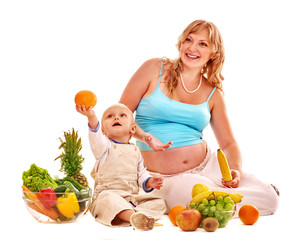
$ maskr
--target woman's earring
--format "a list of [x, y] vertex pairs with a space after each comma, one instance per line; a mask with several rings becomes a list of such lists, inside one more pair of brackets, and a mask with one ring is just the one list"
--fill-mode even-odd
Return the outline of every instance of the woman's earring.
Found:
[[206, 63], [205, 66], [202, 68], [201, 73], [202, 74], [205, 72], [207, 65]]

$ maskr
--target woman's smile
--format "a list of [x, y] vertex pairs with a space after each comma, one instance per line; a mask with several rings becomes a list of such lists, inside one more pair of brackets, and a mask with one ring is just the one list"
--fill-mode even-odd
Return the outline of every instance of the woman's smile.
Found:
[[186, 56], [190, 59], [194, 60], [195, 59], [199, 59], [200, 57], [200, 56], [192, 54], [186, 53]]
[[180, 53], [183, 62], [185, 66], [190, 67], [195, 67], [200, 69], [201, 70], [206, 63], [210, 60], [211, 54], [211, 50], [209, 40], [209, 35], [207, 30], [202, 30], [202, 31], [194, 33], [189, 34], [185, 41], [181, 43]]

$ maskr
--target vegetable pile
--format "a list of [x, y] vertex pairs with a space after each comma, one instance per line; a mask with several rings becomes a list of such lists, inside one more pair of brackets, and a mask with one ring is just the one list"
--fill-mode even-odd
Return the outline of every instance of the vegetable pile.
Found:
[[91, 195], [91, 188], [83, 186], [71, 177], [66, 177], [62, 179], [53, 179], [50, 175], [47, 170], [39, 167], [34, 164], [32, 164], [29, 170], [23, 172], [22, 177], [23, 183], [22, 187], [24, 200], [29, 211], [33, 210], [41, 214], [46, 216], [50, 219], [57, 222], [70, 221], [74, 220], [85, 211], [89, 203]]
[[22, 177], [23, 181], [23, 185], [33, 192], [38, 192], [47, 187], [56, 188], [57, 186], [57, 184], [50, 175], [46, 169], [43, 169], [39, 167], [34, 164], [33, 163], [28, 171], [24, 171]]

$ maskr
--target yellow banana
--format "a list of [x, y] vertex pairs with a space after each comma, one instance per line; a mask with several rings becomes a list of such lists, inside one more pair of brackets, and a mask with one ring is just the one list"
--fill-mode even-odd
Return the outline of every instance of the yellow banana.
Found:
[[224, 196], [229, 196], [234, 202], [235, 203], [240, 203], [243, 196], [243, 195], [239, 193], [231, 193], [220, 191], [206, 191], [199, 194], [192, 198], [191, 202], [198, 203], [200, 203], [203, 199], [207, 199], [209, 200], [214, 199], [219, 196], [226, 197]]
[[243, 195], [240, 193], [233, 193], [233, 195], [235, 195], [241, 199], [242, 197], [243, 199]]
[[232, 180], [232, 178], [229, 167], [227, 160], [224, 153], [221, 149], [218, 149], [217, 152], [217, 156], [220, 168], [222, 174], [223, 180], [227, 182]]

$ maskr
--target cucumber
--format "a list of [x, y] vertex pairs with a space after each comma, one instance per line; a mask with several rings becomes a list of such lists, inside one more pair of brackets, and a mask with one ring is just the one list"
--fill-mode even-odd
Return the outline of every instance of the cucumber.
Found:
[[67, 186], [65, 185], [59, 185], [58, 187], [54, 189], [55, 193], [56, 193], [57, 197], [59, 197], [63, 195], [63, 192], [64, 194], [67, 188]]
[[78, 193], [80, 193], [79, 196], [80, 199], [89, 198], [90, 197], [89, 190], [91, 189], [83, 189]]
[[77, 191], [79, 191], [83, 189], [83, 186], [74, 179], [70, 177], [66, 177], [62, 180], [71, 182], [74, 186], [75, 187], [79, 190]]
[[65, 181], [67, 181], [71, 182], [74, 186], [75, 187], [79, 190], [79, 191], [83, 189], [83, 186], [74, 179], [70, 177], [66, 177], [62, 179], [57, 179], [55, 180], [58, 185], [63, 185]]
[[70, 192], [74, 192], [77, 198], [79, 198], [80, 194], [78, 189], [70, 182], [68, 181], [64, 181], [64, 183], [63, 183], [66, 187], [70, 189]]
[[67, 187], [66, 185], [62, 185], [58, 186], [58, 187], [54, 189], [55, 193], [64, 193], [66, 191]]

